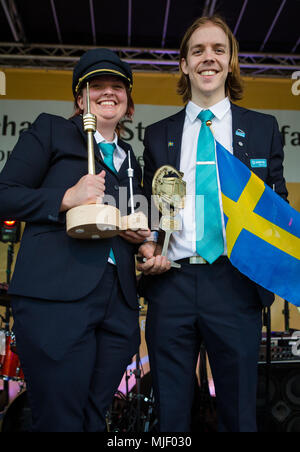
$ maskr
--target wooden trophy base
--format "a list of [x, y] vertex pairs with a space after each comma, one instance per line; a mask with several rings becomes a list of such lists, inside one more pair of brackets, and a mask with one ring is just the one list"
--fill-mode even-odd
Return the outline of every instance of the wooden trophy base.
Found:
[[112, 206], [100, 204], [91, 204], [89, 205], [84, 205], [72, 208], [66, 213], [67, 233], [70, 237], [80, 239], [94, 239], [109, 238], [117, 235], [121, 227], [121, 219], [119, 210]]
[[113, 206], [100, 204], [90, 204], [76, 207], [69, 210], [66, 215], [67, 233], [70, 237], [80, 239], [97, 239], [110, 238], [116, 235], [120, 232], [128, 229], [135, 230], [141, 229], [148, 230], [148, 222], [146, 216], [141, 212], [122, 217], [119, 210]]

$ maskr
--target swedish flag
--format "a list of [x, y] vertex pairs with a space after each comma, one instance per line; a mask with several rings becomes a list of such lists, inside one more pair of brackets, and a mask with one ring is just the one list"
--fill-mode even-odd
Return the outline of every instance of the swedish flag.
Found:
[[300, 307], [300, 213], [295, 210], [240, 161], [217, 142], [216, 149], [226, 230], [227, 247], [229, 259], [236, 268], [255, 282], [293, 304]]

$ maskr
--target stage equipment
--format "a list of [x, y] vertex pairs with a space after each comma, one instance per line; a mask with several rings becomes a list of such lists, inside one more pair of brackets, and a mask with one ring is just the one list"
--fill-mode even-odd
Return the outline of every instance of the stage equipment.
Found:
[[[109, 238], [115, 236], [120, 232], [128, 229], [135, 230], [141, 229], [148, 230], [148, 222], [146, 217], [142, 212], [134, 213], [133, 192], [132, 179], [134, 174], [131, 165], [129, 152], [128, 151], [129, 161], [128, 173], [130, 190], [131, 215], [122, 217], [119, 209], [113, 206], [99, 203], [79, 206], [72, 208], [66, 213], [67, 233], [70, 237], [80, 239], [96, 239]], [[87, 113], [83, 115], [83, 127], [87, 135], [88, 171], [89, 174], [95, 175], [94, 137], [97, 126], [97, 119], [95, 115], [90, 112], [89, 82], [86, 83], [86, 95], [87, 103], [86, 107]]]
[[7, 330], [2, 329], [4, 330], [0, 330], [0, 378], [6, 381], [24, 381], [24, 375], [21, 367], [19, 358], [17, 354], [15, 334], [11, 331]]
[[[300, 433], [300, 361], [283, 362], [271, 363], [269, 371], [267, 372], [267, 364], [259, 363], [258, 380], [257, 405], [257, 420], [259, 432], [296, 432]], [[266, 392], [266, 372], [269, 373], [269, 390]]]
[[158, 433], [158, 420], [154, 410], [154, 401], [151, 377], [150, 372], [141, 379], [139, 389], [136, 385], [125, 396], [122, 392], [117, 391], [109, 410], [107, 417], [108, 432], [133, 433], [140, 433], [147, 432]]
[[147, 350], [144, 331], [145, 330], [144, 323], [147, 313], [147, 302], [142, 298], [139, 299], [140, 310], [139, 310], [141, 334], [141, 345], [131, 365], [127, 367], [125, 374], [111, 405], [107, 417], [107, 427], [109, 432], [134, 432], [136, 433], [157, 431], [157, 418], [154, 408], [154, 400], [151, 376], [149, 370]]
[[20, 240], [20, 222], [12, 220], [7, 220], [3, 222], [2, 221], [4, 233], [0, 235], [5, 238], [5, 242], [9, 242], [7, 250], [7, 255], [6, 284], [0, 284], [0, 304], [2, 304], [6, 307], [4, 316], [0, 316], [1, 320], [4, 324], [4, 328], [0, 330], [1, 336], [0, 371], [0, 377], [4, 382], [4, 387], [0, 394], [0, 411], [7, 406], [9, 402], [9, 381], [14, 380], [19, 381], [22, 386], [24, 383], [24, 376], [20, 366], [19, 358], [16, 353], [15, 340], [13, 333], [10, 330], [10, 324], [11, 312], [10, 299], [7, 293], [11, 278], [14, 253], [14, 244]]
[[[170, 239], [173, 232], [181, 230], [182, 224], [180, 216], [178, 215], [180, 210], [184, 208], [186, 193], [186, 183], [183, 179], [184, 174], [173, 167], [168, 165], [164, 165], [158, 169], [154, 175], [152, 183], [152, 192], [155, 206], [162, 214], [159, 227], [165, 234], [162, 252], [162, 256], [167, 256], [167, 252]], [[175, 262], [171, 262], [171, 266], [175, 268], [179, 268], [182, 266]]]
[[[272, 332], [270, 339], [269, 352], [271, 363], [274, 364], [284, 362], [296, 362], [300, 363], [300, 348], [298, 345], [300, 342], [300, 331], [298, 337], [294, 330], [290, 330], [289, 332]], [[261, 341], [259, 359], [259, 364], [263, 364], [267, 361], [268, 348], [267, 337], [264, 333]]]
[[5, 220], [0, 222], [0, 241], [1, 241], [5, 243], [11, 242], [9, 243], [18, 243], [20, 240], [21, 230], [21, 226], [19, 221], [13, 220]]

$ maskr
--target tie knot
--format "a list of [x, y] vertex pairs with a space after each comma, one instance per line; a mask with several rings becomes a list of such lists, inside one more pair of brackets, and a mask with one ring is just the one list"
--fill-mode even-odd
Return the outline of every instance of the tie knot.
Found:
[[199, 113], [198, 117], [202, 123], [206, 124], [207, 121], [211, 121], [214, 117], [214, 114], [209, 110], [203, 110]]
[[106, 157], [112, 157], [115, 149], [116, 147], [115, 143], [106, 143], [102, 142], [98, 144], [105, 158]]

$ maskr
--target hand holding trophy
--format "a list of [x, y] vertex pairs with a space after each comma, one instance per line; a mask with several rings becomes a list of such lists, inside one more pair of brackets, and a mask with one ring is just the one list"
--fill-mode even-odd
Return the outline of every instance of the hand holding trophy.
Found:
[[[166, 165], [159, 168], [154, 175], [152, 183], [152, 190], [154, 202], [156, 206], [162, 215], [160, 221], [159, 228], [165, 232], [165, 236], [162, 251], [162, 256], [167, 256], [167, 252], [171, 235], [175, 231], [181, 230], [181, 220], [178, 216], [179, 211], [184, 207], [186, 192], [186, 183], [183, 179], [183, 173], [178, 171], [173, 167], [169, 165]], [[178, 268], [182, 267], [178, 263], [171, 261], [171, 267]]]
[[[134, 208], [134, 197], [132, 180], [134, 176], [134, 171], [131, 166], [130, 152], [128, 152], [128, 157], [129, 167], [127, 171], [129, 180], [131, 215], [122, 217], [120, 212], [115, 206], [99, 203], [82, 205], [72, 208], [66, 214], [67, 232], [70, 237], [81, 239], [99, 239], [112, 237], [123, 231], [130, 229], [135, 231], [139, 229], [144, 230], [148, 230], [148, 224], [146, 216], [142, 212], [135, 213]], [[91, 112], [90, 105], [89, 82], [86, 83], [86, 112], [83, 116], [83, 127], [87, 135], [88, 171], [89, 174], [95, 175], [94, 140], [94, 134], [97, 129], [97, 117]]]

